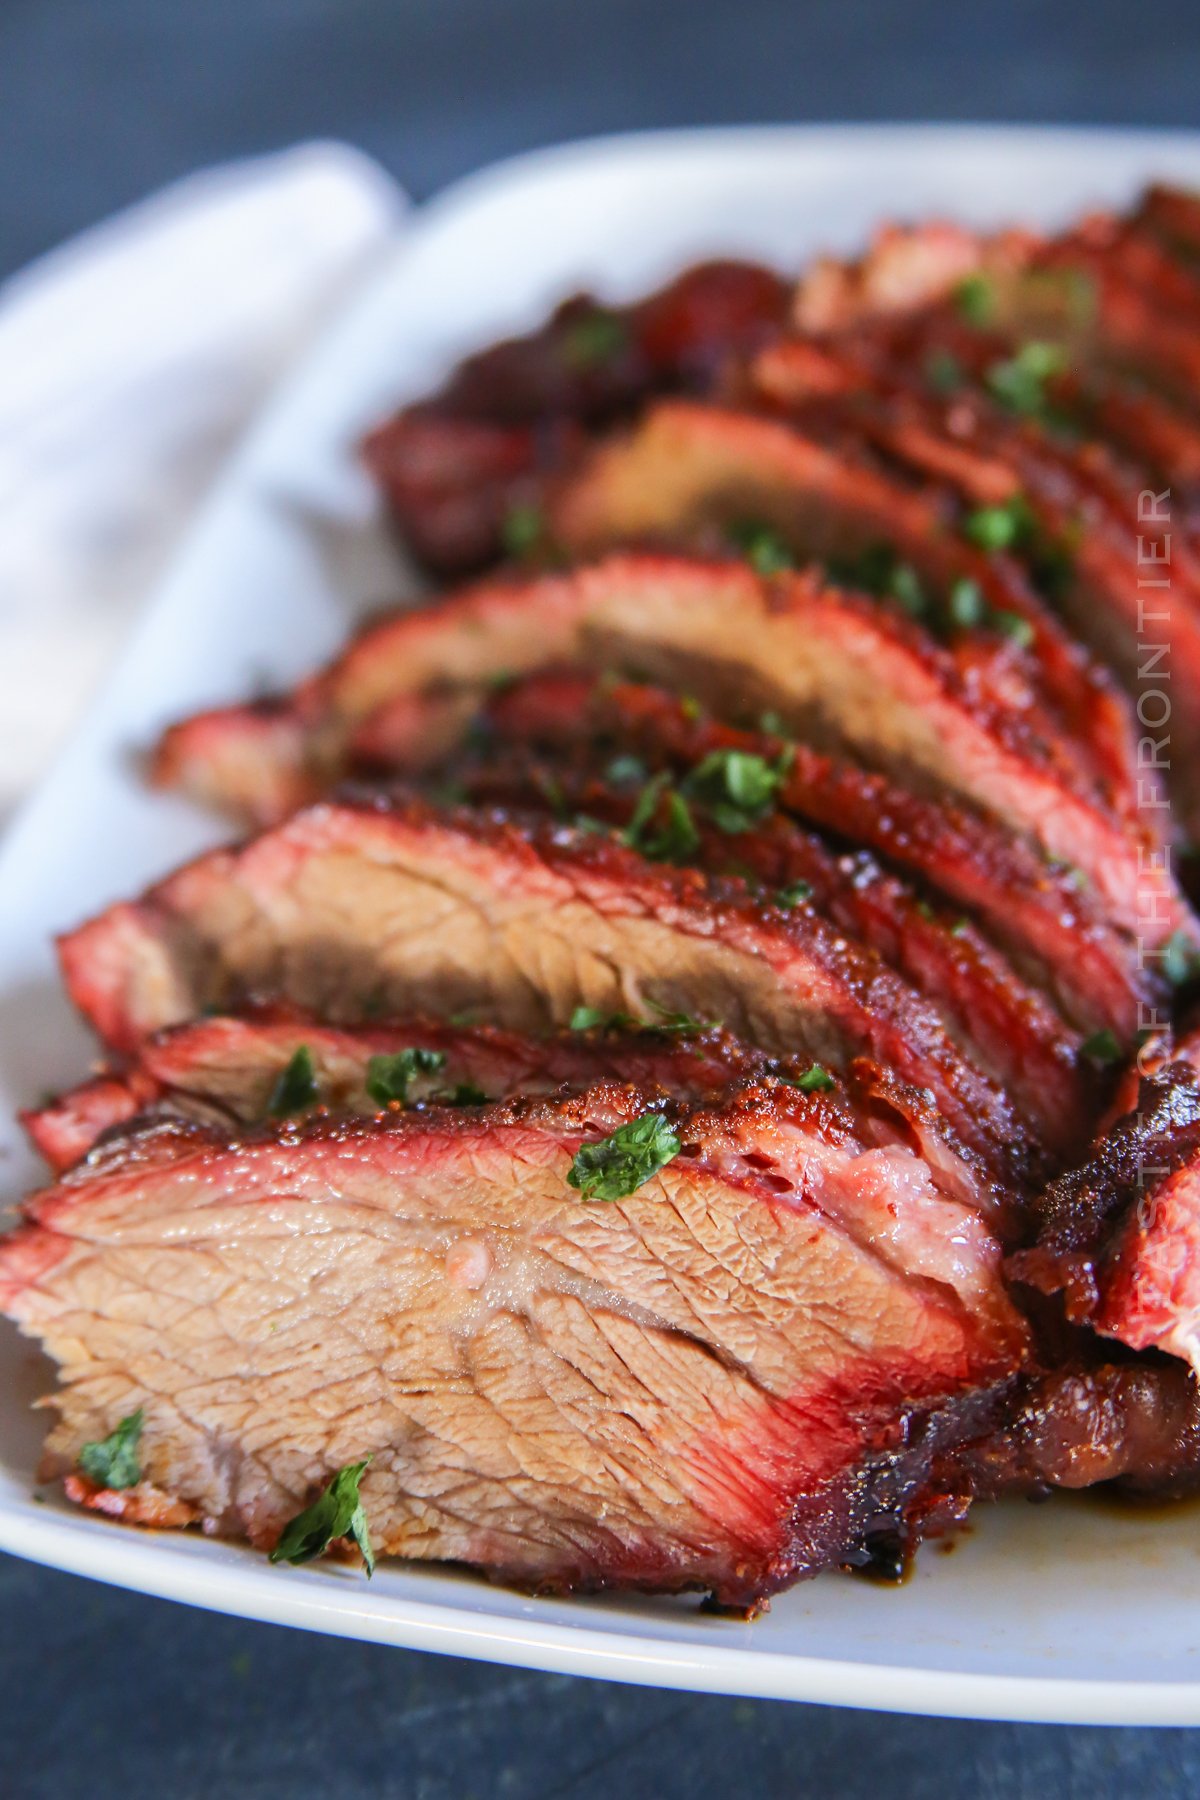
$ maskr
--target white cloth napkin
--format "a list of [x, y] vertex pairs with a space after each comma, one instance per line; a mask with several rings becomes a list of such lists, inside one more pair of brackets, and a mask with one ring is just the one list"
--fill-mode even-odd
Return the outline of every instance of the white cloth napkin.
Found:
[[220, 462], [267, 391], [351, 284], [392, 239], [404, 210], [404, 196], [378, 166], [346, 145], [318, 143], [192, 176], [67, 244], [0, 287], [0, 819], [37, 777], [109, 661]]

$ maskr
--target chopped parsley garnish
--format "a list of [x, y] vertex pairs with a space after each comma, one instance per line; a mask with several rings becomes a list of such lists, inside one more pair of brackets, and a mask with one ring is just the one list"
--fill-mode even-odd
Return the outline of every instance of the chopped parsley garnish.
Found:
[[1164, 976], [1172, 987], [1180, 987], [1193, 978], [1200, 970], [1200, 950], [1186, 932], [1181, 929], [1173, 933], [1164, 946], [1162, 954], [1162, 968]]
[[489, 1103], [489, 1096], [481, 1089], [473, 1083], [465, 1082], [457, 1084], [452, 1090], [437, 1095], [438, 1099], [450, 1105], [466, 1107], [483, 1105]]
[[806, 1072], [790, 1084], [805, 1093], [828, 1091], [836, 1086], [835, 1079], [825, 1068], [818, 1064], [813, 1064]]
[[646, 1002], [659, 1017], [653, 1020], [638, 1017], [622, 1011], [607, 1013], [598, 1008], [581, 1005], [574, 1009], [569, 1022], [569, 1029], [574, 1032], [601, 1031], [638, 1031], [650, 1033], [693, 1035], [702, 1033], [712, 1028], [711, 1023], [682, 1012], [670, 1011], [652, 999]]
[[605, 770], [605, 779], [614, 786], [623, 786], [646, 782], [648, 772], [645, 763], [638, 756], [631, 754], [623, 754], [614, 757]]
[[1071, 579], [1074, 563], [1072, 551], [1078, 536], [1078, 525], [1071, 526], [1056, 540], [1042, 529], [1023, 494], [1015, 494], [1006, 502], [979, 508], [968, 514], [963, 522], [964, 536], [986, 551], [1012, 551], [1021, 555], [1038, 590], [1050, 600], [1060, 599]]
[[691, 771], [684, 784], [684, 794], [703, 806], [720, 829], [729, 834], [744, 832], [760, 822], [771, 809], [792, 760], [792, 753], [785, 752], [774, 764], [756, 753], [727, 749], [711, 752]]
[[268, 1110], [271, 1116], [284, 1117], [304, 1111], [318, 1103], [319, 1091], [311, 1051], [307, 1045], [302, 1044], [296, 1050], [274, 1084], [268, 1103]]
[[567, 821], [569, 811], [566, 794], [561, 782], [553, 771], [543, 766], [539, 766], [530, 771], [533, 785], [544, 799], [557, 821]]
[[863, 591], [879, 598], [895, 600], [914, 618], [923, 617], [928, 609], [929, 597], [915, 568], [899, 558], [894, 549], [886, 544], [874, 544], [855, 557], [830, 559], [826, 564], [827, 573], [834, 583]]
[[964, 522], [964, 534], [974, 543], [984, 550], [995, 551], [1012, 549], [1028, 543], [1033, 532], [1033, 520], [1027, 503], [1019, 493], [1008, 501], [978, 508], [969, 514]]
[[542, 543], [545, 529], [542, 513], [535, 505], [525, 504], [512, 506], [503, 519], [500, 533], [503, 550], [511, 557], [520, 559], [531, 555]]
[[957, 310], [965, 322], [976, 327], [986, 326], [994, 319], [997, 309], [997, 296], [995, 286], [989, 277], [980, 272], [975, 272], [962, 280], [955, 290], [954, 297]]
[[375, 1054], [368, 1060], [365, 1086], [368, 1095], [383, 1107], [395, 1101], [403, 1106], [408, 1103], [410, 1082], [419, 1075], [437, 1073], [446, 1063], [446, 1053], [411, 1046], [393, 1054]]
[[978, 626], [984, 619], [987, 609], [983, 594], [978, 582], [969, 577], [959, 577], [953, 584], [950, 590], [948, 601], [950, 616], [955, 625], [965, 630]]
[[713, 1021], [706, 1021], [688, 1013], [667, 1009], [652, 999], [648, 999], [647, 1003], [658, 1016], [657, 1020], [640, 1022], [643, 1029], [669, 1034], [696, 1035], [713, 1029]]
[[606, 1013], [601, 1009], [580, 1004], [574, 1009], [569, 1022], [569, 1029], [573, 1032], [585, 1032], [593, 1030], [606, 1030], [632, 1027], [636, 1022], [631, 1015], [619, 1012]]
[[1111, 1029], [1103, 1028], [1090, 1036], [1081, 1044], [1081, 1054], [1093, 1062], [1102, 1066], [1107, 1066], [1121, 1059], [1121, 1048], [1115, 1035]]
[[775, 529], [761, 522], [745, 521], [731, 524], [726, 534], [731, 544], [759, 575], [770, 576], [793, 569], [797, 566], [796, 559], [785, 538]]
[[[620, 834], [621, 841], [628, 847], [639, 851], [650, 860], [681, 863], [699, 848], [700, 839], [687, 802], [681, 793], [671, 787], [669, 774], [662, 772], [648, 782], [640, 795], [629, 823]], [[660, 817], [665, 803], [666, 818]]]
[[781, 574], [789, 569], [795, 569], [795, 555], [783, 534], [753, 518], [748, 518], [726, 528], [725, 534], [740, 556], [744, 556], [756, 574]]
[[1023, 616], [1013, 612], [997, 609], [990, 612], [988, 621], [992, 628], [999, 632], [1020, 649], [1029, 648], [1035, 640], [1036, 633], [1033, 624]]
[[758, 717], [758, 728], [765, 734], [777, 736], [784, 736], [788, 733], [785, 723], [781, 715], [773, 710], [765, 710]]
[[1024, 344], [1010, 357], [992, 364], [985, 373], [985, 385], [993, 397], [1015, 414], [1031, 418], [1043, 416], [1049, 407], [1045, 384], [1052, 378], [1065, 372], [1068, 365], [1064, 351], [1058, 345], [1034, 339]]
[[774, 896], [774, 903], [783, 910], [789, 910], [809, 900], [813, 891], [810, 883], [800, 880], [779, 889]]
[[888, 597], [894, 598], [909, 614], [916, 618], [922, 617], [928, 609], [928, 598], [916, 572], [909, 563], [899, 562], [895, 565], [887, 590]]
[[99, 1487], [114, 1490], [121, 1490], [135, 1487], [141, 1479], [139, 1444], [144, 1422], [144, 1410], [140, 1407], [122, 1419], [111, 1434], [103, 1440], [87, 1442], [81, 1448], [77, 1461], [82, 1472]]
[[585, 1200], [615, 1201], [629, 1196], [680, 1153], [681, 1143], [662, 1114], [649, 1112], [620, 1127], [607, 1137], [581, 1147], [573, 1161], [566, 1180]]
[[355, 1543], [362, 1555], [368, 1576], [373, 1575], [375, 1564], [366, 1515], [359, 1494], [359, 1483], [370, 1461], [370, 1457], [346, 1466], [335, 1474], [321, 1495], [286, 1526], [270, 1556], [271, 1563], [303, 1564], [323, 1554], [334, 1540], [348, 1538]]
[[629, 347], [629, 332], [624, 319], [617, 313], [601, 307], [596, 307], [565, 324], [561, 339], [561, 348], [566, 361], [577, 370], [586, 370], [611, 361]]

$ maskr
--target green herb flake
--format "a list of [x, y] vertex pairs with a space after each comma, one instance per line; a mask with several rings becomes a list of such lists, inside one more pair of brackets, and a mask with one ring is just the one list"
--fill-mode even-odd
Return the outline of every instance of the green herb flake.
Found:
[[677, 792], [671, 792], [668, 798], [666, 824], [644, 845], [644, 852], [652, 860], [681, 864], [687, 861], [699, 848], [700, 838], [695, 826], [689, 806], [683, 796]]
[[323, 1554], [334, 1540], [349, 1538], [362, 1554], [368, 1576], [373, 1575], [375, 1564], [366, 1515], [359, 1494], [359, 1483], [370, 1461], [369, 1457], [359, 1462], [346, 1465], [335, 1474], [321, 1495], [286, 1526], [270, 1556], [271, 1563], [287, 1562], [294, 1565], [306, 1563]]
[[948, 606], [951, 619], [956, 626], [962, 629], [971, 629], [978, 626], [984, 619], [987, 608], [979, 583], [971, 577], [959, 577], [953, 584], [948, 595]]
[[569, 1022], [569, 1030], [573, 1032], [584, 1032], [609, 1029], [617, 1021], [624, 1021], [628, 1015], [617, 1013], [606, 1013], [601, 1009], [580, 1004], [574, 1009]]
[[1005, 637], [1019, 649], [1027, 649], [1034, 643], [1036, 635], [1032, 622], [1023, 616], [1013, 612], [1002, 610], [993, 610], [988, 620], [991, 627]]
[[1067, 358], [1060, 346], [1039, 340], [1024, 343], [1011, 357], [992, 364], [985, 374], [985, 385], [993, 397], [1009, 410], [1021, 416], [1034, 418], [1044, 416], [1048, 409], [1047, 382], [1067, 370]]
[[964, 917], [959, 917], [950, 928], [950, 934], [956, 938], [960, 938], [964, 937], [969, 933], [970, 927], [970, 923], [968, 919]]
[[500, 534], [503, 550], [510, 558], [521, 559], [529, 557], [543, 542], [545, 526], [541, 511], [533, 504], [511, 506], [502, 521]]
[[1173, 988], [1178, 988], [1191, 980], [1200, 970], [1200, 950], [1186, 932], [1181, 929], [1173, 933], [1163, 948], [1162, 957], [1162, 968], [1164, 976]]
[[447, 1053], [412, 1046], [393, 1054], [375, 1054], [368, 1060], [365, 1084], [368, 1095], [382, 1107], [397, 1101], [402, 1107], [408, 1103], [410, 1082], [419, 1075], [436, 1073], [445, 1066]]
[[605, 770], [605, 780], [615, 786], [627, 786], [646, 782], [648, 772], [645, 764], [641, 758], [632, 754], [622, 754], [613, 758]]
[[639, 1021], [641, 1028], [656, 1032], [689, 1036], [702, 1034], [714, 1028], [714, 1023], [684, 1012], [669, 1010], [653, 999], [648, 999], [647, 1003], [658, 1018], [652, 1021]]
[[836, 1087], [835, 1079], [825, 1068], [818, 1064], [814, 1064], [792, 1084], [804, 1093], [810, 1093], [827, 1091]]
[[[680, 863], [695, 853], [701, 842], [690, 809], [683, 795], [671, 788], [669, 774], [662, 772], [647, 783], [640, 795], [629, 822], [620, 835], [621, 841], [628, 847], [639, 851], [650, 860]], [[664, 802], [666, 810], [666, 820], [659, 819]]]
[[615, 1201], [629, 1196], [680, 1153], [681, 1143], [662, 1114], [648, 1112], [620, 1127], [607, 1137], [581, 1147], [573, 1161], [566, 1180], [585, 1200]]
[[1081, 1054], [1092, 1062], [1102, 1066], [1108, 1066], [1120, 1060], [1122, 1053], [1117, 1038], [1111, 1029], [1104, 1028], [1091, 1035], [1081, 1044]]
[[999, 551], [1012, 549], [1028, 543], [1031, 535], [1032, 521], [1027, 502], [1019, 494], [1008, 501], [979, 508], [970, 513], [964, 522], [964, 531], [969, 540], [986, 551]]
[[961, 281], [954, 292], [954, 301], [961, 318], [967, 323], [981, 329], [994, 320], [997, 310], [997, 296], [994, 282], [981, 272], [975, 272]]
[[698, 722], [703, 716], [704, 710], [698, 698], [691, 695], [684, 695], [679, 702], [679, 711], [688, 722]]
[[687, 1035], [697, 1035], [712, 1029], [711, 1022], [703, 1021], [689, 1014], [669, 1010], [653, 1000], [647, 1003], [658, 1016], [654, 1019], [639, 1018], [622, 1011], [607, 1013], [598, 1008], [579, 1005], [572, 1013], [568, 1028], [573, 1032], [604, 1031], [638, 1031], [652, 1033]]
[[1063, 885], [1076, 892], [1083, 892], [1089, 886], [1089, 878], [1084, 870], [1065, 860], [1051, 856], [1047, 860], [1048, 867], [1062, 879]]
[[758, 722], [758, 729], [765, 734], [776, 736], [787, 736], [787, 730], [784, 720], [778, 712], [773, 710], [766, 710], [759, 715]]
[[784, 910], [789, 910], [808, 901], [811, 897], [813, 890], [810, 883], [800, 880], [778, 889], [774, 897], [774, 904]]
[[274, 1084], [268, 1103], [268, 1113], [274, 1117], [285, 1117], [305, 1111], [318, 1103], [319, 1092], [312, 1055], [308, 1046], [302, 1043], [296, 1050]]
[[687, 777], [683, 791], [690, 798], [703, 805], [719, 828], [728, 834], [742, 833], [758, 824], [774, 806], [778, 790], [785, 778], [794, 753], [785, 752], [774, 764], [756, 753], [729, 749], [711, 752]]
[[897, 601], [905, 611], [915, 618], [923, 618], [927, 612], [929, 604], [928, 597], [914, 568], [908, 563], [898, 562], [893, 570], [888, 584], [887, 595]]
[[437, 1098], [452, 1106], [470, 1107], [488, 1104], [490, 1097], [481, 1089], [473, 1083], [465, 1082], [458, 1084], [451, 1090], [443, 1094], [439, 1094]]
[[103, 1440], [88, 1442], [82, 1446], [77, 1461], [82, 1472], [101, 1489], [122, 1490], [136, 1486], [141, 1478], [139, 1444], [144, 1422], [144, 1409], [139, 1407], [131, 1414], [123, 1418], [111, 1434]]
[[595, 307], [566, 324], [560, 341], [562, 353], [568, 364], [579, 371], [595, 368], [613, 360], [628, 350], [630, 339], [626, 322], [619, 314], [602, 307]]
[[832, 558], [825, 564], [827, 576], [836, 585], [856, 589], [882, 599], [894, 600], [913, 617], [923, 618], [929, 610], [929, 597], [914, 565], [899, 559], [893, 547], [884, 542], [870, 546], [854, 558]]
[[759, 575], [768, 577], [796, 568], [796, 559], [785, 538], [775, 529], [761, 522], [746, 521], [729, 525], [726, 534], [731, 544]]

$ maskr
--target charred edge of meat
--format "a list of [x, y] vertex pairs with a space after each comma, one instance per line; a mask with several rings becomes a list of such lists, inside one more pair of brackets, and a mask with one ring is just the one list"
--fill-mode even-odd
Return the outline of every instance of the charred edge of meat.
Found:
[[1069, 1317], [1082, 1322], [1094, 1317], [1101, 1302], [1105, 1260], [1130, 1216], [1164, 1181], [1195, 1158], [1200, 1148], [1200, 1078], [1188, 1064], [1172, 1063], [1141, 1080], [1135, 1109], [1116, 1122], [1099, 1142], [1091, 1159], [1081, 1168], [1064, 1175], [1049, 1186], [1036, 1214], [1038, 1224], [1035, 1242], [1011, 1260], [1012, 1275], [1045, 1293], [1063, 1293]]

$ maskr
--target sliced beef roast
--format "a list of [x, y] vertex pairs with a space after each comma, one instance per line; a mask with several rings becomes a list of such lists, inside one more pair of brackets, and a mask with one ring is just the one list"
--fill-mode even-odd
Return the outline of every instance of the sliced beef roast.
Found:
[[948, 1123], [1004, 1186], [1025, 1180], [1030, 1140], [1007, 1095], [957, 1050], [935, 1012], [887, 968], [805, 908], [786, 910], [751, 897], [744, 885], [657, 865], [607, 839], [538, 822], [523, 826], [463, 810], [447, 816], [426, 807], [368, 801], [311, 808], [241, 850], [216, 852], [184, 868], [134, 904], [117, 906], [60, 941], [62, 963], [72, 997], [109, 1045], [126, 1050], [163, 1025], [255, 997], [281, 999], [345, 1023], [385, 1013], [474, 1014], [483, 1021], [534, 1032], [567, 1025], [578, 1006], [650, 1018], [655, 1006], [712, 1020], [774, 1054], [802, 1055], [839, 1070], [859, 1054], [932, 1091]]
[[[372, 1115], [381, 1110], [382, 1094], [405, 1105], [432, 1099], [467, 1104], [588, 1085], [611, 1077], [679, 1097], [719, 1095], [733, 1083], [772, 1072], [797, 1080], [810, 1065], [776, 1061], [713, 1026], [677, 1015], [652, 1015], [644, 1020], [580, 1012], [574, 1031], [534, 1039], [484, 1026], [469, 1028], [429, 1019], [374, 1021], [345, 1030], [293, 1008], [263, 1006], [235, 1016], [212, 1016], [168, 1028], [145, 1039], [124, 1071], [103, 1074], [21, 1116], [34, 1144], [58, 1174], [82, 1159], [107, 1130], [136, 1118], [167, 1115], [216, 1124], [252, 1123], [317, 1106]], [[372, 1059], [384, 1059], [387, 1067], [372, 1074]]]
[[789, 300], [787, 284], [766, 269], [746, 263], [716, 262], [691, 268], [666, 288], [632, 307], [615, 308], [583, 295], [564, 303], [539, 333], [503, 342], [467, 360], [440, 394], [395, 416], [369, 435], [363, 458], [388, 497], [409, 549], [426, 568], [442, 576], [466, 575], [520, 546], [528, 534], [539, 475], [562, 466], [582, 447], [585, 432], [627, 415], [652, 392], [709, 391], [732, 358], [749, 355], [784, 322]]
[[[569, 765], [518, 752], [499, 759], [487, 750], [456, 763], [449, 774], [457, 798], [479, 805], [586, 820], [590, 829], [602, 824], [649, 856], [744, 880], [776, 906], [814, 915], [878, 958], [930, 1004], [965, 1057], [1008, 1090], [1037, 1141], [1065, 1160], [1080, 1152], [1095, 1130], [1101, 1085], [1079, 1039], [1044, 996], [1030, 986], [961, 914], [936, 908], [864, 851], [839, 855], [826, 841], [780, 813], [757, 789], [748, 804], [746, 783], [758, 779], [764, 789], [777, 773], [773, 765], [724, 761], [695, 767], [676, 784], [663, 775], [631, 784], [619, 763], [615, 780], [601, 759]], [[429, 791], [444, 794], [446, 776], [437, 776]]]
[[[50, 1458], [60, 1469], [140, 1409], [140, 1484], [116, 1494], [73, 1476], [77, 1496], [135, 1519], [187, 1518], [266, 1547], [340, 1467], [369, 1460], [360, 1491], [376, 1553], [462, 1562], [545, 1592], [620, 1586], [669, 1591], [706, 1588], [723, 1604], [752, 1609], [796, 1577], [869, 1556], [881, 1482], [895, 1504], [897, 1464], [913, 1457], [905, 1497], [919, 1513], [921, 1421], [1010, 1376], [1025, 1356], [1026, 1332], [1002, 1288], [997, 1247], [977, 1216], [939, 1194], [911, 1150], [867, 1148], [840, 1106], [771, 1081], [711, 1110], [661, 1107], [659, 1095], [612, 1083], [572, 1099], [312, 1122], [228, 1138], [197, 1126], [165, 1125], [110, 1141], [87, 1165], [27, 1204], [27, 1223], [0, 1248], [0, 1302], [61, 1364]], [[634, 1189], [570, 1185], [581, 1150], [649, 1118], [666, 1140]]]
[[440, 687], [464, 699], [446, 735], [452, 739], [488, 681], [555, 662], [579, 662], [662, 677], [695, 693], [723, 717], [753, 718], [770, 708], [787, 735], [815, 736], [930, 792], [967, 799], [1088, 877], [1114, 921], [1159, 946], [1191, 922], [1168, 870], [1125, 825], [1042, 754], [1043, 747], [963, 682], [950, 658], [908, 621], [798, 574], [762, 579], [743, 566], [667, 557], [615, 557], [569, 575], [469, 589], [426, 611], [402, 614], [364, 633], [329, 671], [304, 686], [287, 702], [203, 715], [168, 732], [156, 758], [157, 779], [270, 819], [326, 785], [344, 763], [347, 736], [375, 711], [402, 696]]
[[[648, 773], [666, 770], [684, 778], [697, 769], [713, 770], [746, 759], [775, 771], [777, 807], [827, 832], [834, 843], [870, 849], [917, 881], [920, 889], [951, 904], [960, 920], [964, 910], [1051, 994], [1083, 1031], [1111, 1030], [1126, 1044], [1156, 1005], [1166, 1005], [1166, 985], [1130, 939], [1113, 929], [1080, 871], [1048, 862], [995, 822], [972, 808], [899, 787], [889, 778], [781, 737], [769, 713], [757, 731], [721, 725], [692, 696], [678, 697], [651, 685], [555, 672], [506, 685], [469, 722], [468, 740], [493, 761], [502, 760], [513, 742], [574, 758], [583, 743], [591, 757], [608, 751], [610, 778], [641, 764]], [[393, 735], [386, 712], [371, 719], [353, 746], [363, 769], [385, 772], [412, 768], [406, 741]]]

